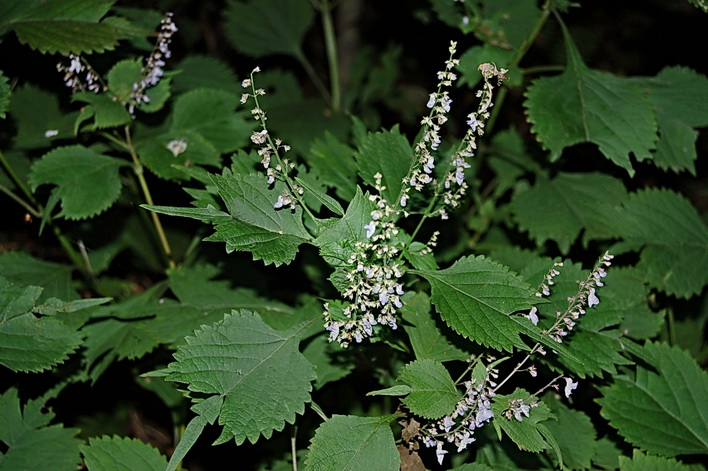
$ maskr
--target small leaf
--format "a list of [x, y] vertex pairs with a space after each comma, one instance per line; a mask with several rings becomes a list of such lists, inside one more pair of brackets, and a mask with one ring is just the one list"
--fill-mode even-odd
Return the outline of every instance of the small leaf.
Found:
[[59, 215], [71, 219], [84, 219], [92, 217], [106, 210], [113, 205], [120, 195], [121, 185], [119, 174], [120, 167], [126, 166], [127, 162], [100, 154], [80, 145], [74, 145], [57, 148], [47, 153], [32, 166], [29, 182], [34, 192], [41, 184], [53, 184], [57, 186], [62, 209]]
[[224, 401], [219, 410], [219, 423], [224, 428], [216, 443], [223, 443], [234, 437], [238, 445], [248, 439], [254, 444], [261, 434], [268, 439], [275, 430], [282, 430], [286, 422], [293, 423], [296, 415], [304, 413], [304, 404], [310, 401], [311, 382], [316, 377], [313, 367], [298, 350], [299, 333], [297, 329], [288, 333], [273, 330], [261, 320], [258, 315], [246, 311], [234, 312], [221, 321], [209, 326], [205, 326], [192, 337], [187, 337], [187, 344], [178, 348], [174, 356], [176, 361], [167, 365], [170, 371], [167, 380], [186, 384], [189, 391], [212, 398], [219, 398]]
[[463, 336], [486, 346], [502, 350], [511, 351], [514, 346], [523, 350], [527, 348], [518, 336], [525, 329], [509, 315], [517, 311], [530, 309], [533, 304], [533, 291], [525, 281], [502, 265], [480, 256], [460, 258], [453, 266], [444, 270], [430, 271], [416, 271], [430, 282], [432, 289], [432, 300], [444, 321], [452, 328]]
[[327, 471], [331, 470], [352, 471], [398, 471], [400, 467], [400, 457], [395, 445], [393, 434], [389, 425], [397, 416], [369, 417], [360, 417], [335, 415], [320, 426], [312, 439], [305, 465], [305, 471]]
[[0, 440], [4, 443], [3, 452], [0, 456], [0, 468], [8, 471], [21, 470], [44, 471], [75, 471], [80, 463], [79, 447], [81, 440], [74, 438], [80, 431], [74, 428], [65, 428], [61, 425], [48, 425], [55, 415], [51, 412], [45, 413], [41, 411], [46, 405], [46, 399], [29, 400], [21, 409], [17, 388], [9, 388], [0, 395]]
[[121, 470], [163, 471], [167, 465], [167, 459], [154, 447], [137, 439], [116, 436], [112, 437], [89, 437], [89, 444], [80, 446], [88, 471]]
[[696, 210], [686, 198], [669, 190], [655, 188], [639, 191], [630, 195], [629, 201], [621, 208], [619, 217], [616, 221], [615, 228], [616, 233], [628, 241], [640, 246], [644, 245], [636, 269], [637, 273], [652, 286], [669, 294], [684, 298], [688, 298], [699, 293], [708, 282], [708, 272], [705, 268], [708, 264], [708, 229]]
[[614, 384], [600, 389], [604, 397], [595, 400], [602, 406], [601, 412], [627, 441], [649, 452], [670, 456], [685, 454], [708, 454], [708, 400], [708, 374], [683, 350], [660, 343], [648, 343], [642, 349], [645, 357], [651, 362], [652, 370], [638, 365], [635, 380], [625, 376], [616, 376]]
[[412, 362], [405, 366], [398, 377], [398, 381], [408, 384], [411, 389], [410, 394], [401, 401], [415, 414], [430, 419], [438, 419], [453, 412], [461, 396], [447, 370], [440, 362], [426, 359]]
[[583, 230], [583, 241], [585, 245], [591, 240], [611, 237], [618, 216], [616, 207], [626, 200], [626, 191], [622, 182], [605, 174], [593, 173], [561, 173], [551, 179], [538, 177], [533, 187], [515, 192], [511, 206], [513, 214], [521, 230], [529, 231], [531, 237], [536, 240], [537, 245], [542, 246], [549, 238], [557, 243], [562, 253], [567, 254], [571, 246]]
[[414, 160], [414, 153], [406, 137], [402, 135], [396, 126], [390, 131], [385, 131], [367, 134], [359, 144], [356, 155], [356, 159], [359, 169], [359, 173], [366, 184], [374, 186], [376, 180], [375, 175], [379, 173], [382, 177], [382, 185], [387, 188], [380, 193], [392, 207], [399, 203], [403, 181], [409, 171]]
[[76, 125], [78, 129], [89, 117], [93, 117], [93, 126], [88, 127], [90, 130], [97, 129], [102, 129], [124, 125], [130, 123], [132, 118], [123, 104], [115, 100], [108, 93], [97, 94], [90, 92], [79, 92], [72, 95], [72, 100], [86, 103], [81, 113], [77, 119]]
[[371, 391], [366, 394], [368, 396], [403, 396], [411, 393], [412, 389], [409, 385], [396, 385], [391, 387], [375, 391]]
[[533, 133], [537, 134], [537, 139], [551, 150], [551, 160], [557, 160], [564, 148], [580, 143], [589, 142], [597, 144], [601, 152], [614, 163], [627, 170], [631, 177], [634, 173], [628, 153], [633, 153], [639, 160], [649, 157], [657, 139], [657, 130], [652, 106], [640, 88], [629, 79], [621, 78], [608, 73], [589, 69], [583, 62], [567, 30], [562, 25], [567, 53], [567, 67], [564, 73], [555, 77], [545, 77], [535, 80], [528, 89], [526, 106]]
[[273, 54], [288, 54], [298, 58], [302, 57], [301, 45], [305, 34], [312, 24], [314, 17], [314, 11], [309, 2], [302, 0], [253, 0], [243, 1], [229, 0], [225, 14], [226, 39], [239, 51], [252, 56], [258, 57]]
[[9, 84], [9, 80], [2, 70], [0, 70], [0, 118], [4, 119], [9, 108], [12, 91]]
[[515, 417], [506, 418], [504, 412], [510, 408], [510, 399], [523, 399], [527, 405], [534, 400], [529, 393], [522, 389], [518, 389], [509, 395], [497, 395], [492, 402], [492, 410], [494, 414], [494, 424], [498, 424], [501, 428], [516, 444], [520, 449], [532, 452], [539, 452], [549, 448], [551, 444], [546, 440], [550, 434], [542, 422], [554, 417], [544, 402], [537, 402], [537, 406], [529, 408], [529, 416], [521, 415], [523, 421], [518, 421]]

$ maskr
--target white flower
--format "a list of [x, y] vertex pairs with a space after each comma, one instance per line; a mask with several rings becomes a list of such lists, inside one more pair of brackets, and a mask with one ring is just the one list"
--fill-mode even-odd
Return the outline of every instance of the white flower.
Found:
[[567, 378], [564, 378], [566, 382], [566, 385], [564, 389], [564, 393], [567, 399], [568, 398], [569, 398], [573, 390], [577, 388], [578, 384], [577, 382], [573, 382], [571, 378], [565, 377]]
[[469, 113], [468, 118], [467, 125], [470, 127], [473, 132], [476, 131], [478, 124], [475, 113]]
[[429, 96], [429, 99], [425, 106], [428, 108], [433, 108], [434, 104], [435, 104], [436, 98], [435, 93], [431, 93]]
[[170, 141], [166, 146], [166, 147], [173, 155], [175, 157], [185, 152], [188, 146], [187, 138], [181, 138], [179, 139], [175, 139]]
[[531, 321], [534, 325], [538, 325], [539, 319], [537, 315], [537, 311], [538, 311], [536, 306], [535, 305], [525, 317], [526, 317], [531, 320]]
[[46, 138], [50, 138], [58, 135], [58, 130], [54, 129], [53, 130], [49, 130], [45, 131], [44, 136]]
[[447, 451], [442, 448], [443, 444], [442, 442], [437, 442], [436, 455], [439, 463], [441, 466], [444, 458], [444, 455], [448, 453], [448, 451]]
[[449, 432], [450, 429], [455, 425], [455, 421], [450, 418], [450, 416], [445, 416], [443, 422], [443, 427], [445, 431], [445, 432]]
[[599, 304], [600, 300], [599, 299], [596, 295], [595, 292], [595, 288], [591, 288], [588, 295], [588, 307], [592, 308], [593, 307]]
[[521, 403], [514, 411], [514, 416], [520, 423], [522, 420], [522, 414], [526, 416], [527, 417], [529, 417], [529, 414], [530, 406], [524, 403]]
[[366, 230], [366, 234], [367, 238], [371, 238], [373, 235], [376, 229], [376, 222], [372, 220], [369, 224], [365, 225], [364, 228]]
[[475, 441], [476, 440], [470, 436], [472, 435], [468, 432], [464, 432], [462, 439], [459, 442], [459, 443], [457, 451], [458, 453], [464, 450], [467, 446]]

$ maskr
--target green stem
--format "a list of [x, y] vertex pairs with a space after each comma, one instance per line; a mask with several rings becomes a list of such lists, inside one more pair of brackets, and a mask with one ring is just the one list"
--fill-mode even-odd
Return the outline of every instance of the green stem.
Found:
[[332, 106], [332, 98], [327, 88], [319, 76], [314, 69], [312, 65], [302, 52], [303, 51], [298, 50], [295, 54], [295, 56], [303, 67], [315, 86], [318, 90], [322, 96], [325, 101]]
[[[514, 58], [509, 65], [510, 68], [517, 67], [536, 39], [546, 22], [551, 12], [550, 7], [550, 0], [546, 0], [543, 7], [542, 12], [535, 24], [532, 31], [519, 48]], [[508, 88], [502, 88], [500, 92], [497, 96], [495, 106], [489, 119], [487, 125], [487, 132], [490, 132], [494, 125], [506, 96], [508, 92]]]
[[[144, 168], [137, 155], [131, 139], [130, 129], [127, 124], [124, 128], [127, 146], [133, 162], [133, 171], [137, 178], [147, 205], [155, 205], [146, 180], [144, 176]], [[153, 225], [156, 231], [161, 246], [169, 268], [175, 268], [176, 264], [172, 258], [172, 250], [158, 215], [156, 212], [151, 211], [150, 213]]]
[[0, 190], [12, 199], [21, 206], [29, 213], [36, 218], [42, 218], [42, 213], [32, 207], [29, 203], [25, 201], [20, 197], [16, 195], [10, 190], [6, 187], [0, 183]]
[[[67, 237], [55, 223], [51, 220], [50, 215], [45, 214], [44, 209], [35, 199], [32, 192], [22, 179], [16, 173], [1, 151], [0, 152], [0, 161], [7, 173], [13, 181], [22, 191], [31, 204], [25, 202], [8, 190], [7, 194], [26, 209], [33, 215], [40, 218], [47, 218], [47, 222], [51, 228], [53, 233], [76, 268], [83, 272], [86, 272], [86, 266], [80, 254], [76, 251]], [[30, 209], [32, 204], [38, 209]]]
[[327, 55], [329, 65], [330, 79], [331, 101], [332, 108], [335, 113], [341, 110], [341, 93], [340, 86], [339, 69], [336, 44], [336, 38], [331, 14], [332, 8], [329, 3], [329, 0], [322, 0], [321, 8], [322, 8], [321, 14]]

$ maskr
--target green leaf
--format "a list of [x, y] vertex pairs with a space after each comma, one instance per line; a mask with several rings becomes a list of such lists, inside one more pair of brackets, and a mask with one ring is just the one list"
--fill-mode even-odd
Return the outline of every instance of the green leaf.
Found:
[[310, 3], [305, 0], [255, 0], [243, 1], [229, 0], [225, 14], [225, 30], [227, 39], [231, 45], [241, 52], [256, 57], [274, 54], [287, 54], [299, 58], [303, 57], [301, 46], [306, 32], [310, 27], [314, 19], [314, 12]]
[[[221, 163], [221, 154], [213, 144], [196, 132], [191, 130], [184, 131], [171, 131], [151, 139], [137, 149], [142, 162], [153, 172], [160, 177], [167, 179], [174, 179], [185, 180], [189, 178], [180, 167], [186, 168], [195, 165], [208, 165], [218, 167]], [[169, 150], [179, 144], [183, 144], [185, 149], [181, 152]]]
[[89, 130], [102, 129], [124, 125], [130, 123], [132, 118], [122, 103], [113, 99], [111, 95], [106, 93], [97, 94], [90, 92], [80, 92], [72, 95], [72, 100], [87, 103], [84, 107], [76, 122], [77, 130], [88, 118], [93, 118], [93, 125], [88, 128]]
[[47, 153], [33, 165], [29, 178], [29, 182], [34, 192], [41, 184], [53, 184], [57, 186], [62, 209], [59, 215], [71, 219], [84, 219], [92, 217], [106, 210], [113, 205], [120, 195], [121, 185], [119, 174], [120, 167], [126, 166], [127, 162], [100, 154], [80, 145], [74, 145], [57, 148]]
[[410, 386], [406, 385], [396, 385], [391, 387], [379, 390], [369, 392], [365, 395], [370, 396], [404, 396], [410, 394], [412, 390]]
[[229, 66], [215, 58], [193, 54], [188, 56], [174, 67], [180, 72], [173, 79], [173, 88], [176, 93], [181, 93], [200, 88], [216, 89], [231, 93], [240, 86], [237, 78]]
[[14, 138], [14, 145], [19, 148], [42, 148], [51, 146], [53, 141], [60, 139], [74, 138], [73, 126], [77, 113], [64, 115], [60, 110], [57, 95], [28, 84], [16, 88], [13, 92], [10, 104], [10, 113], [16, 122], [17, 128], [17, 133]]
[[0, 70], [0, 118], [4, 119], [6, 117], [6, 113], [10, 108], [10, 100], [12, 92], [9, 84], [9, 80], [2, 70]]
[[5, 277], [14, 284], [22, 286], [32, 285], [43, 287], [42, 295], [38, 298], [38, 302], [43, 302], [49, 298], [56, 298], [67, 301], [76, 299], [80, 297], [72, 285], [72, 273], [74, 269], [72, 266], [40, 260], [21, 252], [6, 252], [0, 255], [0, 276]]
[[[306, 359], [315, 366], [316, 376], [315, 389], [318, 390], [328, 383], [337, 381], [347, 376], [353, 371], [355, 366], [350, 357], [344, 354], [343, 350], [328, 340], [325, 335], [317, 335], [307, 345], [302, 352]], [[321, 323], [317, 328], [321, 328]]]
[[653, 287], [677, 297], [688, 298], [699, 293], [708, 282], [708, 271], [704, 269], [708, 264], [708, 228], [690, 202], [682, 196], [669, 190], [652, 188], [631, 194], [629, 200], [620, 211], [620, 215], [615, 224], [616, 233], [626, 240], [643, 248], [636, 269], [639, 275]]
[[583, 242], [586, 246], [590, 240], [612, 237], [618, 216], [617, 207], [626, 200], [626, 191], [621, 181], [607, 175], [598, 173], [566, 173], [562, 172], [552, 179], [537, 178], [533, 188], [516, 190], [511, 206], [512, 211], [520, 229], [528, 232], [540, 247], [549, 239], [557, 243], [562, 253], [567, 254], [571, 246], [583, 230]]
[[305, 197], [310, 196], [321, 205], [325, 206], [337, 216], [344, 216], [344, 210], [339, 202], [311, 184], [299, 177], [295, 177], [296, 182], [305, 189]]
[[495, 416], [494, 421], [516, 444], [519, 448], [531, 452], [539, 452], [549, 448], [550, 444], [547, 440], [550, 434], [543, 421], [553, 418], [551, 411], [543, 402], [537, 402], [535, 407], [529, 408], [529, 416], [521, 415], [523, 421], [519, 421], [513, 416], [507, 419], [504, 412], [510, 409], [510, 399], [523, 399], [526, 405], [535, 401], [529, 393], [522, 389], [516, 389], [511, 395], [499, 395], [494, 398], [491, 406]]
[[14, 17], [4, 19], [0, 25], [0, 29], [9, 28], [13, 29], [21, 43], [27, 44], [32, 48], [44, 53], [78, 54], [111, 50], [117, 45], [119, 40], [133, 36], [143, 31], [129, 25], [126, 21], [111, 21], [99, 22], [116, 0], [48, 0], [35, 2], [30, 6], [18, 11]]
[[527, 348], [518, 335], [525, 330], [519, 322], [509, 315], [517, 311], [530, 309], [533, 304], [533, 291], [524, 280], [503, 266], [482, 256], [461, 258], [452, 266], [444, 270], [430, 271], [414, 271], [428, 280], [432, 289], [432, 301], [444, 321], [458, 333], [474, 341], [496, 349], [510, 351], [515, 347], [522, 349]]
[[219, 410], [219, 423], [224, 428], [216, 443], [223, 443], [234, 437], [238, 445], [247, 439], [255, 443], [261, 434], [268, 439], [274, 430], [282, 430], [286, 422], [294, 423], [296, 413], [304, 413], [304, 404], [310, 401], [311, 382], [316, 376], [313, 367], [298, 350], [299, 329], [288, 332], [275, 331], [263, 322], [258, 315], [247, 311], [234, 311], [221, 321], [209, 326], [204, 326], [192, 337], [187, 337], [187, 344], [178, 348], [174, 356], [176, 361], [168, 365], [169, 373], [167, 380], [186, 384], [189, 391], [197, 396], [217, 397], [224, 401]]
[[354, 149], [347, 145], [338, 141], [334, 135], [327, 131], [322, 138], [318, 138], [314, 140], [306, 157], [309, 166], [317, 173], [324, 184], [335, 189], [336, 195], [345, 200], [349, 201], [354, 198], [357, 188], [356, 181], [357, 167], [354, 158]]
[[647, 343], [641, 350], [653, 369], [637, 366], [635, 379], [624, 376], [615, 377], [614, 384], [599, 389], [604, 396], [596, 400], [602, 407], [601, 412], [627, 441], [649, 452], [670, 456], [685, 454], [708, 454], [708, 400], [708, 376], [684, 350], [658, 343]]
[[400, 456], [395, 444], [393, 434], [389, 425], [397, 416], [369, 417], [362, 417], [335, 415], [320, 426], [312, 439], [305, 465], [305, 471], [326, 471], [330, 470], [353, 471], [367, 471], [375, 469], [379, 471], [398, 471], [400, 467]]
[[589, 69], [583, 62], [566, 29], [562, 25], [567, 52], [567, 67], [564, 73], [555, 77], [545, 77], [535, 80], [528, 89], [526, 104], [528, 119], [538, 140], [551, 151], [551, 160], [557, 160], [564, 148], [580, 143], [589, 142], [597, 144], [604, 155], [617, 165], [627, 170], [631, 177], [634, 173], [628, 153], [632, 153], [640, 160], [649, 157], [657, 139], [657, 133], [654, 110], [640, 87], [630, 80], [604, 72]]
[[437, 326], [430, 312], [430, 301], [427, 295], [421, 291], [412, 296], [403, 299], [404, 305], [401, 311], [405, 323], [404, 328], [410, 339], [415, 356], [417, 360], [428, 359], [443, 362], [457, 360], [462, 361], [468, 359], [470, 355], [452, 344]]
[[89, 444], [80, 446], [88, 471], [102, 471], [106, 470], [121, 471], [143, 470], [148, 471], [164, 471], [168, 460], [154, 447], [137, 439], [116, 436], [112, 437], [89, 437]]
[[692, 468], [683, 464], [675, 459], [667, 458], [645, 454], [634, 448], [632, 458], [625, 456], [619, 456], [619, 471], [690, 471]]
[[411, 389], [410, 394], [401, 401], [415, 414], [430, 419], [438, 419], [453, 412], [461, 396], [447, 370], [440, 362], [428, 359], [416, 360], [406, 365], [401, 372], [397, 380], [408, 384]]
[[[513, 49], [506, 49], [486, 44], [471, 47], [460, 56], [459, 63], [457, 67], [461, 74], [459, 85], [466, 85], [470, 88], [475, 88], [483, 78], [478, 68], [480, 64], [491, 62], [495, 64], [498, 68], [509, 68], [510, 64], [514, 61], [516, 54]], [[509, 77], [515, 81], [508, 84], [516, 86], [521, 85], [522, 74], [518, 73], [512, 73]]]
[[556, 420], [547, 421], [545, 425], [557, 442], [562, 453], [564, 469], [575, 470], [591, 469], [591, 460], [596, 454], [596, 431], [589, 417], [581, 411], [571, 409], [552, 395], [546, 395], [542, 401], [549, 406], [552, 413]]
[[356, 159], [359, 169], [359, 173], [366, 184], [373, 186], [375, 182], [375, 174], [382, 174], [382, 185], [386, 187], [380, 194], [393, 206], [399, 203], [403, 181], [410, 169], [415, 157], [412, 149], [406, 137], [401, 134], [396, 125], [391, 131], [384, 131], [376, 133], [368, 133], [360, 143], [357, 150]]
[[698, 134], [693, 128], [708, 126], [708, 112], [704, 105], [708, 100], [708, 78], [690, 69], [681, 67], [666, 67], [656, 77], [638, 78], [633, 79], [648, 95], [650, 101], [656, 110], [660, 137], [651, 161], [660, 168], [677, 172], [686, 169], [695, 177], [696, 141]]
[[231, 152], [243, 147], [248, 144], [248, 138], [253, 127], [252, 123], [246, 121], [245, 114], [233, 111], [239, 106], [239, 99], [235, 94], [213, 89], [196, 89], [180, 95], [175, 101], [171, 127], [170, 131], [176, 135], [184, 132], [192, 131], [202, 136], [216, 148], [221, 153]]
[[0, 397], [0, 440], [5, 444], [3, 448], [4, 453], [0, 455], [0, 470], [5, 471], [25, 470], [40, 471], [75, 471], [81, 460], [79, 453], [80, 440], [74, 438], [80, 430], [72, 428], [65, 428], [61, 425], [48, 425], [55, 415], [51, 412], [43, 413], [42, 409], [46, 406], [46, 399], [29, 400], [21, 409], [17, 388], [8, 388]]

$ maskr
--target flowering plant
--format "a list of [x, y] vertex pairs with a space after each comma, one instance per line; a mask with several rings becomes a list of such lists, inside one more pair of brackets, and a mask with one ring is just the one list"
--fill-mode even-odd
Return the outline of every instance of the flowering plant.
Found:
[[[697, 129], [708, 125], [708, 78], [687, 67], [668, 66], [652, 77], [604, 72], [586, 65], [567, 24], [576, 6], [561, 0], [504, 2], [436, 0], [415, 16], [452, 38], [420, 66], [434, 71], [412, 86], [402, 75], [406, 54], [398, 45], [378, 53], [345, 40], [356, 0], [334, 5], [325, 0], [230, 0], [217, 29], [202, 27], [212, 2], [201, 2], [198, 17], [172, 0], [173, 13], [160, 14], [105, 0], [13, 0], [0, 8], [6, 49], [59, 55], [53, 75], [9, 68], [0, 74], [1, 188], [17, 222], [0, 253], [0, 363], [9, 381], [0, 394], [1, 469], [140, 469], [240, 469], [375, 470], [604, 469], [701, 469], [707, 450], [708, 376], [703, 370], [705, 313], [699, 307], [708, 279], [708, 230], [696, 203], [679, 190], [698, 181]], [[554, 49], [545, 42], [553, 34], [565, 50], [565, 66], [545, 66]], [[215, 57], [224, 43], [239, 53], [229, 65]], [[211, 55], [199, 55], [198, 30]], [[312, 21], [322, 19], [322, 48]], [[96, 397], [107, 419], [97, 420]]]

